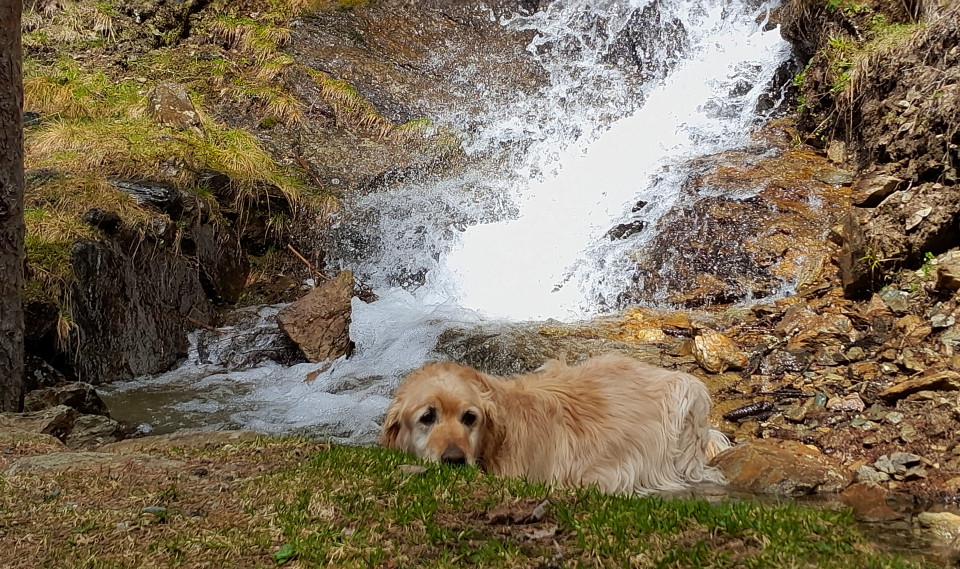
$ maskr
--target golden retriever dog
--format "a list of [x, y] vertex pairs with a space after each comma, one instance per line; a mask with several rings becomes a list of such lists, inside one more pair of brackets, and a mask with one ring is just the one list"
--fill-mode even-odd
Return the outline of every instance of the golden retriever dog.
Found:
[[553, 360], [535, 372], [508, 378], [492, 376], [453, 362], [430, 363], [411, 373], [399, 387], [387, 412], [381, 434], [382, 446], [406, 451], [426, 460], [477, 465], [496, 475], [525, 477], [530, 480], [567, 486], [598, 485], [601, 490], [615, 494], [676, 490], [700, 481], [723, 482], [721, 473], [706, 464], [711, 457], [731, 444], [720, 432], [711, 430], [707, 416], [711, 402], [708, 390], [695, 376], [650, 365], [625, 356], [612, 354], [591, 358], [574, 368]]

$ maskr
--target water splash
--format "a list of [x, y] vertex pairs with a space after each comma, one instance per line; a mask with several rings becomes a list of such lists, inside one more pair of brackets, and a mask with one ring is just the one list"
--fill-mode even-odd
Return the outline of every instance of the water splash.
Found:
[[[446, 180], [402, 184], [383, 192], [347, 197], [327, 245], [331, 261], [352, 269], [377, 291], [381, 299], [368, 305], [355, 299], [351, 336], [358, 346], [352, 358], [329, 365], [303, 364], [288, 367], [269, 362], [251, 369], [234, 369], [229, 362], [207, 363], [196, 357], [171, 373], [106, 387], [104, 394], [120, 419], [145, 419], [156, 432], [197, 424], [247, 427], [269, 432], [305, 431], [351, 442], [370, 442], [398, 378], [431, 357], [436, 338], [446, 327], [476, 323], [489, 316], [515, 320], [552, 317], [570, 319], [601, 311], [617, 293], [625, 256], [622, 243], [603, 238], [608, 229], [635, 215], [639, 202], [648, 225], [672, 207], [682, 183], [685, 160], [740, 145], [758, 117], [754, 107], [789, 50], [776, 30], [762, 31], [763, 9], [714, 0], [595, 1], [555, 0], [539, 13], [502, 22], [506, 26], [537, 31], [529, 48], [551, 78], [539, 96], [492, 101], [487, 115], [465, 145], [475, 165]], [[437, 118], [457, 126], [457, 115]]]

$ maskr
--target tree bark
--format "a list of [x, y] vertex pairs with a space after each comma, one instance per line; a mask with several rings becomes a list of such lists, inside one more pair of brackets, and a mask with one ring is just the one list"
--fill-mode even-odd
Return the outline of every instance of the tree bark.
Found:
[[22, 113], [23, 99], [21, 36], [22, 0], [0, 0], [0, 411], [21, 411], [23, 402], [24, 374], [24, 330], [22, 296], [24, 274], [24, 241], [23, 194], [24, 190]]

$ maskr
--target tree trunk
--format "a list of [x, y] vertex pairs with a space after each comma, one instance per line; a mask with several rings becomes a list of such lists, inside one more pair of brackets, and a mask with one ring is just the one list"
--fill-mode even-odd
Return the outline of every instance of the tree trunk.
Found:
[[24, 330], [22, 297], [24, 262], [23, 177], [22, 84], [21, 25], [22, 0], [0, 0], [0, 411], [21, 411], [23, 402], [24, 370], [23, 340]]

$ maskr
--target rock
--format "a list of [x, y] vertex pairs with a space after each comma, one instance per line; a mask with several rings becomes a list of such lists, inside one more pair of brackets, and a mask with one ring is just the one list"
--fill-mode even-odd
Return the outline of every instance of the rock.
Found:
[[806, 352], [798, 350], [792, 352], [780, 349], [776, 349], [762, 359], [760, 366], [760, 373], [767, 375], [781, 375], [787, 372], [792, 372], [797, 373], [806, 370], [809, 364], [810, 357]]
[[106, 211], [99, 208], [91, 208], [82, 215], [82, 220], [89, 225], [112, 235], [117, 233], [120, 229], [123, 223], [121, 218], [117, 213], [110, 211]]
[[843, 397], [836, 397], [829, 400], [827, 404], [827, 408], [832, 411], [855, 412], [861, 412], [867, 407], [858, 393], [850, 393]]
[[316, 362], [332, 360], [351, 353], [353, 346], [349, 336], [349, 326], [351, 319], [351, 300], [354, 294], [354, 277], [350, 271], [343, 271], [337, 277], [322, 283], [305, 296], [280, 312], [277, 317], [279, 326], [301, 349], [309, 361]]
[[24, 411], [31, 412], [63, 405], [76, 409], [79, 413], [97, 415], [110, 415], [105, 404], [91, 385], [83, 382], [74, 382], [66, 384], [34, 390], [26, 395], [24, 403]]
[[728, 421], [737, 422], [741, 422], [750, 420], [755, 421], [766, 420], [777, 411], [777, 406], [773, 402], [767, 401], [757, 401], [736, 408], [723, 414], [723, 418]]
[[897, 383], [883, 390], [878, 396], [888, 401], [894, 401], [920, 391], [930, 390], [941, 391], [960, 391], [960, 373], [954, 371], [946, 370], [929, 374]]
[[108, 179], [109, 183], [120, 190], [134, 197], [138, 204], [149, 207], [168, 215], [173, 219], [177, 219], [184, 213], [184, 202], [180, 191], [176, 188], [169, 184], [158, 182], [139, 180], [115, 179]]
[[851, 475], [818, 451], [799, 442], [771, 439], [757, 439], [738, 445], [719, 454], [712, 461], [724, 474], [731, 487], [749, 492], [796, 496], [839, 492], [851, 482]]
[[899, 189], [904, 184], [904, 180], [894, 176], [881, 172], [875, 172], [866, 175], [857, 180], [852, 189], [851, 199], [854, 206], [870, 208], [876, 207], [879, 203]]
[[75, 410], [64, 405], [27, 413], [0, 413], [0, 427], [51, 435], [62, 440], [71, 429], [75, 420], [80, 414]]
[[802, 423], [806, 416], [808, 409], [805, 405], [791, 405], [783, 408], [783, 415], [785, 419], [795, 423]]
[[122, 427], [117, 421], [101, 415], [80, 415], [74, 422], [70, 431], [64, 438], [64, 442], [70, 449], [92, 448], [115, 441], [122, 436]]
[[73, 470], [85, 470], [90, 469], [101, 470], [134, 467], [144, 471], [153, 472], [158, 470], [179, 468], [184, 466], [184, 462], [140, 454], [128, 454], [124, 455], [100, 452], [62, 452], [22, 458], [13, 462], [6, 472], [7, 477], [22, 474], [44, 472], [61, 472]]
[[930, 323], [933, 329], [940, 329], [952, 327], [956, 322], [955, 317], [951, 314], [935, 314], [930, 319]]
[[953, 250], [936, 259], [938, 262], [936, 272], [936, 285], [938, 289], [949, 291], [956, 291], [960, 290], [960, 250]]
[[840, 494], [840, 499], [843, 503], [852, 508], [855, 517], [859, 520], [869, 522], [889, 521], [901, 518], [902, 516], [890, 508], [886, 503], [887, 490], [873, 482], [857, 482], [844, 489]]
[[900, 346], [914, 346], [918, 345], [932, 333], [932, 326], [918, 315], [909, 314], [896, 321], [893, 331], [894, 337], [898, 338], [898, 342]]
[[888, 288], [883, 290], [879, 293], [879, 297], [883, 300], [884, 304], [893, 312], [902, 314], [908, 312], [910, 308], [909, 294], [906, 292], [892, 288]]
[[564, 361], [572, 365], [594, 356], [612, 352], [620, 353], [653, 363], [661, 362], [662, 350], [654, 345], [608, 339], [595, 330], [580, 330], [577, 325], [567, 325], [557, 322], [542, 323], [521, 323], [484, 325], [461, 328], [449, 328], [441, 333], [437, 339], [435, 349], [441, 356], [476, 368], [486, 373], [504, 376], [534, 371], [551, 359]]
[[223, 326], [232, 332], [226, 335], [220, 330], [201, 329], [196, 332], [197, 356], [199, 363], [221, 366], [231, 371], [248, 369], [268, 360], [285, 365], [291, 365], [305, 361], [302, 351], [294, 342], [277, 327], [277, 314], [287, 305], [269, 305], [265, 306], [253, 306], [230, 310], [225, 316]]
[[147, 109], [153, 117], [159, 124], [179, 129], [186, 129], [191, 128], [198, 129], [201, 125], [200, 117], [185, 87], [176, 83], [162, 82], [153, 87], [147, 94]]
[[776, 329], [788, 337], [787, 350], [816, 349], [827, 345], [846, 344], [853, 341], [855, 331], [849, 318], [840, 314], [816, 314], [806, 308], [784, 318]]
[[68, 355], [75, 375], [94, 385], [101, 383], [166, 371], [187, 355], [188, 344], [187, 333], [194, 325], [191, 321], [212, 324], [216, 319], [216, 313], [203, 288], [196, 268], [189, 259], [175, 253], [148, 239], [142, 239], [136, 247], [121, 240], [99, 241], [80, 241], [74, 247], [71, 258], [75, 278], [71, 287], [74, 321], [78, 328], [75, 338], [76, 346]]
[[960, 547], [960, 515], [955, 514], [948, 512], [922, 512], [917, 517], [920, 526], [930, 532], [940, 544]]
[[203, 450], [209, 450], [225, 446], [254, 441], [263, 436], [255, 431], [245, 430], [221, 431], [185, 430], [173, 433], [149, 436], [133, 439], [128, 439], [104, 445], [98, 450], [105, 452], [121, 454], [142, 453], [148, 453], [176, 448]]
[[913, 480], [919, 478], [926, 478], [926, 473], [922, 457], [911, 453], [897, 452], [890, 455], [884, 455], [878, 458], [874, 465], [878, 470], [889, 475], [896, 480]]
[[851, 212], [842, 219], [840, 232], [841, 240], [841, 251], [837, 258], [837, 262], [840, 268], [842, 286], [845, 297], [850, 298], [857, 298], [865, 295], [879, 278], [876, 264], [872, 262], [873, 258], [868, 249], [867, 239], [859, 220], [855, 212]]
[[885, 472], [878, 471], [876, 468], [866, 465], [862, 465], [856, 470], [855, 478], [858, 482], [875, 483], [880, 483], [890, 480], [890, 475]]
[[187, 253], [192, 255], [196, 258], [202, 285], [207, 294], [214, 302], [232, 304], [237, 302], [244, 290], [249, 272], [249, 261], [245, 252], [235, 231], [228, 226], [220, 224], [207, 223], [193, 226], [184, 234], [184, 241], [181, 245]]
[[[34, 343], [27, 339], [25, 349], [26, 350], [24, 363], [25, 371], [24, 375], [25, 383], [25, 391], [28, 392], [41, 388], [50, 387], [65, 383], [68, 381], [62, 372], [53, 367], [46, 361], [35, 354], [29, 352], [46, 343], [43, 339]], [[29, 317], [29, 313], [24, 316]]]
[[713, 373], [721, 373], [729, 369], [742, 369], [748, 365], [749, 359], [736, 345], [732, 340], [723, 334], [712, 331], [703, 331], [694, 337], [693, 354], [698, 364], [707, 371]]

